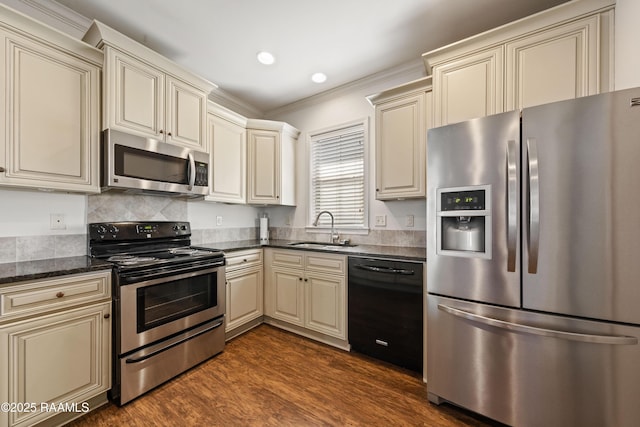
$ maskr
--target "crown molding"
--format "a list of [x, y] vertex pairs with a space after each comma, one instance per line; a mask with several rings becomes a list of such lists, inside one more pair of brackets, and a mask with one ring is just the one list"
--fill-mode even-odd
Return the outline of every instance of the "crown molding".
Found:
[[426, 76], [424, 64], [421, 58], [418, 58], [399, 65], [345, 84], [337, 87], [274, 109], [265, 113], [265, 117], [276, 117], [283, 114], [319, 103], [344, 94], [372, 87], [385, 82], [393, 78], [401, 78], [405, 75], [409, 80], [414, 80], [416, 75]]
[[218, 87], [209, 93], [208, 99], [240, 114], [246, 117], [260, 118], [264, 117], [264, 112], [239, 98], [232, 95]]
[[91, 24], [91, 20], [64, 6], [52, 0], [1, 0], [7, 5], [25, 14], [76, 38], [80, 39]]

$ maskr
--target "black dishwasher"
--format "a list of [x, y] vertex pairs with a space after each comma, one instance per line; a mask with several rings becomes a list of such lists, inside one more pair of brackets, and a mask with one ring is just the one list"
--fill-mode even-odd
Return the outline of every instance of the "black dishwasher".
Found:
[[423, 352], [423, 263], [355, 257], [348, 258], [348, 337], [352, 350], [422, 373]]

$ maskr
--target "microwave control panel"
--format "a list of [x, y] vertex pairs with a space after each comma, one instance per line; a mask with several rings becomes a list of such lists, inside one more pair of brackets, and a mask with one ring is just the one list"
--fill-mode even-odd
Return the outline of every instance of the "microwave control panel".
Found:
[[194, 185], [199, 186], [208, 186], [208, 164], [201, 162], [196, 162], [196, 172]]

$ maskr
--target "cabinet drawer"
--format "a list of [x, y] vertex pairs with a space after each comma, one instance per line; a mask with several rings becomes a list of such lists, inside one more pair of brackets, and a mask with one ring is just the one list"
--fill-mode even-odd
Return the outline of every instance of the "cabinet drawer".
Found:
[[234, 252], [226, 254], [227, 272], [260, 264], [262, 263], [262, 256], [263, 252], [260, 248], [259, 250], [254, 250]]
[[304, 264], [304, 252], [300, 251], [272, 251], [272, 264], [281, 266], [302, 268]]
[[66, 276], [32, 282], [25, 282], [0, 290], [0, 320], [33, 314], [37, 314], [54, 310], [109, 298], [111, 294], [111, 270]]
[[322, 255], [310, 252], [306, 258], [306, 270], [311, 271], [339, 274], [345, 274], [346, 257], [342, 256]]

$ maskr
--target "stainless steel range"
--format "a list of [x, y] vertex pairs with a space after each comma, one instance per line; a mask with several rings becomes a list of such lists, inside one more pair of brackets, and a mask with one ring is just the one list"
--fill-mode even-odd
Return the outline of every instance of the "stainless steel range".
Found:
[[225, 278], [225, 255], [220, 251], [193, 248], [190, 244], [191, 231], [189, 222], [114, 222], [89, 224], [89, 248], [91, 256], [114, 263], [113, 287], [114, 321], [113, 358], [113, 383], [110, 398], [120, 406], [162, 383], [224, 350]]

